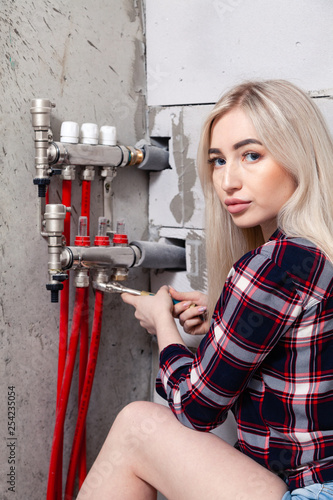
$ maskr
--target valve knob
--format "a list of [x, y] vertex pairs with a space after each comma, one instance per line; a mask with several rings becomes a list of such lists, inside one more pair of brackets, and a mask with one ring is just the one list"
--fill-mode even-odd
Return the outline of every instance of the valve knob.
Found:
[[112, 126], [103, 126], [100, 128], [99, 137], [99, 143], [102, 145], [106, 145], [115, 146], [117, 142], [116, 139], [116, 127]]
[[98, 128], [97, 124], [91, 123], [85, 123], [81, 125], [80, 137], [81, 141], [80, 142], [84, 144], [89, 144], [94, 145], [98, 144], [99, 131]]
[[68, 143], [77, 144], [79, 141], [79, 124], [75, 122], [70, 121], [66, 121], [62, 123], [60, 133], [60, 141], [63, 143]]

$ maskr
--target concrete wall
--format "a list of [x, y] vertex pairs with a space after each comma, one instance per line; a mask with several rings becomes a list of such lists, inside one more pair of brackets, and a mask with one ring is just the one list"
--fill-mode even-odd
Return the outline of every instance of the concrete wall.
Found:
[[[119, 143], [133, 145], [145, 136], [145, 71], [143, 26], [144, 18], [141, 1], [120, 0], [84, 0], [77, 2], [69, 0], [37, 0], [33, 2], [2, 0], [0, 8], [1, 29], [0, 36], [1, 58], [0, 65], [1, 87], [0, 110], [1, 129], [0, 140], [0, 283], [0, 350], [1, 354], [0, 399], [1, 444], [0, 449], [0, 499], [45, 499], [50, 454], [54, 424], [58, 349], [59, 306], [51, 303], [45, 284], [47, 280], [47, 245], [37, 231], [37, 191], [32, 182], [35, 175], [33, 132], [31, 125], [30, 107], [32, 98], [48, 98], [56, 104], [51, 123], [55, 139], [58, 140], [61, 121], [95, 122], [99, 125], [117, 125]], [[151, 365], [150, 338], [139, 326], [118, 295], [105, 298], [105, 310], [100, 352], [88, 419], [88, 467], [92, 463], [116, 414], [129, 401], [149, 398]], [[130, 167], [119, 171], [113, 185], [114, 219], [124, 218], [130, 239], [144, 239], [147, 235], [147, 191], [148, 173]], [[97, 219], [102, 209], [102, 182], [97, 174], [92, 186], [92, 237], [96, 234]], [[68, 461], [70, 444], [76, 418], [76, 379], [66, 424], [65, 469]], [[7, 406], [8, 389], [15, 386], [15, 435], [9, 435]], [[80, 181], [78, 177], [73, 183], [74, 194], [72, 225], [75, 235], [80, 205]], [[134, 287], [148, 288], [148, 273], [138, 270], [131, 273], [130, 284]], [[60, 182], [55, 178], [50, 189], [50, 202], [60, 203]], [[8, 490], [10, 465], [15, 465], [15, 493]], [[9, 464], [10, 443], [15, 436], [15, 464]]]
[[[34, 2], [2, 0], [0, 10], [1, 76], [0, 219], [0, 350], [2, 359], [0, 375], [0, 413], [1, 431], [0, 469], [1, 499], [45, 498], [55, 408], [59, 313], [58, 306], [50, 303], [45, 287], [47, 276], [47, 248], [37, 229], [37, 202], [34, 178], [34, 149], [30, 113], [30, 99], [44, 97], [57, 103], [52, 115], [52, 127], [56, 140], [63, 120], [117, 125], [119, 143], [132, 145], [144, 136], [169, 137], [171, 171], [150, 175], [148, 198], [148, 175], [133, 168], [120, 170], [113, 184], [114, 220], [124, 217], [130, 239], [179, 239], [186, 245], [188, 270], [182, 273], [133, 271], [129, 283], [133, 287], [156, 290], [161, 284], [169, 283], [179, 289], [206, 289], [203, 222], [204, 205], [195, 167], [197, 141], [204, 116], [225, 88], [245, 78], [280, 77], [289, 79], [312, 92], [333, 130], [332, 85], [332, 55], [331, 51], [333, 7], [331, 0], [295, 0], [292, 4], [286, 0], [213, 0], [206, 2], [195, 0], [146, 0], [144, 8], [140, 0], [54, 0], [38, 0]], [[88, 467], [92, 463], [116, 414], [128, 401], [150, 398], [151, 350], [150, 340], [117, 296], [107, 296], [102, 341], [88, 420]], [[15, 493], [8, 491], [7, 479], [11, 437], [8, 428], [8, 389], [15, 385], [16, 410], [15, 449]], [[66, 428], [65, 469], [76, 416], [75, 393], [71, 398]], [[102, 184], [98, 176], [92, 187], [92, 221], [96, 222], [102, 207]], [[80, 211], [80, 181], [78, 177], [73, 184], [73, 236]], [[60, 181], [55, 178], [51, 188], [51, 202], [60, 202]], [[148, 107], [146, 103], [145, 48], [147, 52], [147, 81]], [[224, 430], [225, 438], [233, 441], [232, 427]], [[198, 339], [185, 338], [192, 346]], [[155, 352], [153, 377], [157, 370]], [[92, 235], [97, 232], [92, 222]]]

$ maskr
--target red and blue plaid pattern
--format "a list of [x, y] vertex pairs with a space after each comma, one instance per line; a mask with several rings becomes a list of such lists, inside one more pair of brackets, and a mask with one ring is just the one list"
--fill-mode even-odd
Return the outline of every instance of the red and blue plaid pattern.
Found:
[[158, 393], [167, 400], [173, 412], [184, 425], [202, 431], [208, 431], [222, 423], [230, 410], [235, 414], [238, 430], [238, 443], [241, 451], [269, 469], [282, 475], [291, 489], [333, 479], [333, 266], [321, 251], [308, 241], [301, 238], [288, 238], [278, 230], [267, 243], [242, 257], [231, 270], [215, 310], [211, 327], [194, 356], [185, 346], [173, 344], [165, 348], [160, 354], [160, 368], [156, 385]]

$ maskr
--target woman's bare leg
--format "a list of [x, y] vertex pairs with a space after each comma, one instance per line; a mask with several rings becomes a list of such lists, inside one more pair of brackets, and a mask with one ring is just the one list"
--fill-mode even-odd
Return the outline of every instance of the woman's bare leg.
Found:
[[118, 415], [102, 449], [86, 479], [81, 489], [77, 500], [156, 500], [157, 491], [161, 492], [170, 500], [202, 500], [206, 498], [213, 500], [280, 500], [288, 488], [281, 479], [226, 443], [220, 438], [210, 433], [203, 433], [189, 429], [180, 424], [169, 408], [149, 402], [136, 402], [129, 405]]

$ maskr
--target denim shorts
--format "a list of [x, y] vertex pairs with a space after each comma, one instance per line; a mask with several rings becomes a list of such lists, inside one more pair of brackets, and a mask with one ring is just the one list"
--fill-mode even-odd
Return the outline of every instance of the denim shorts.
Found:
[[333, 480], [322, 484], [318, 483], [313, 484], [309, 486], [303, 488], [299, 488], [292, 491], [288, 491], [282, 498], [282, 500], [333, 500]]

